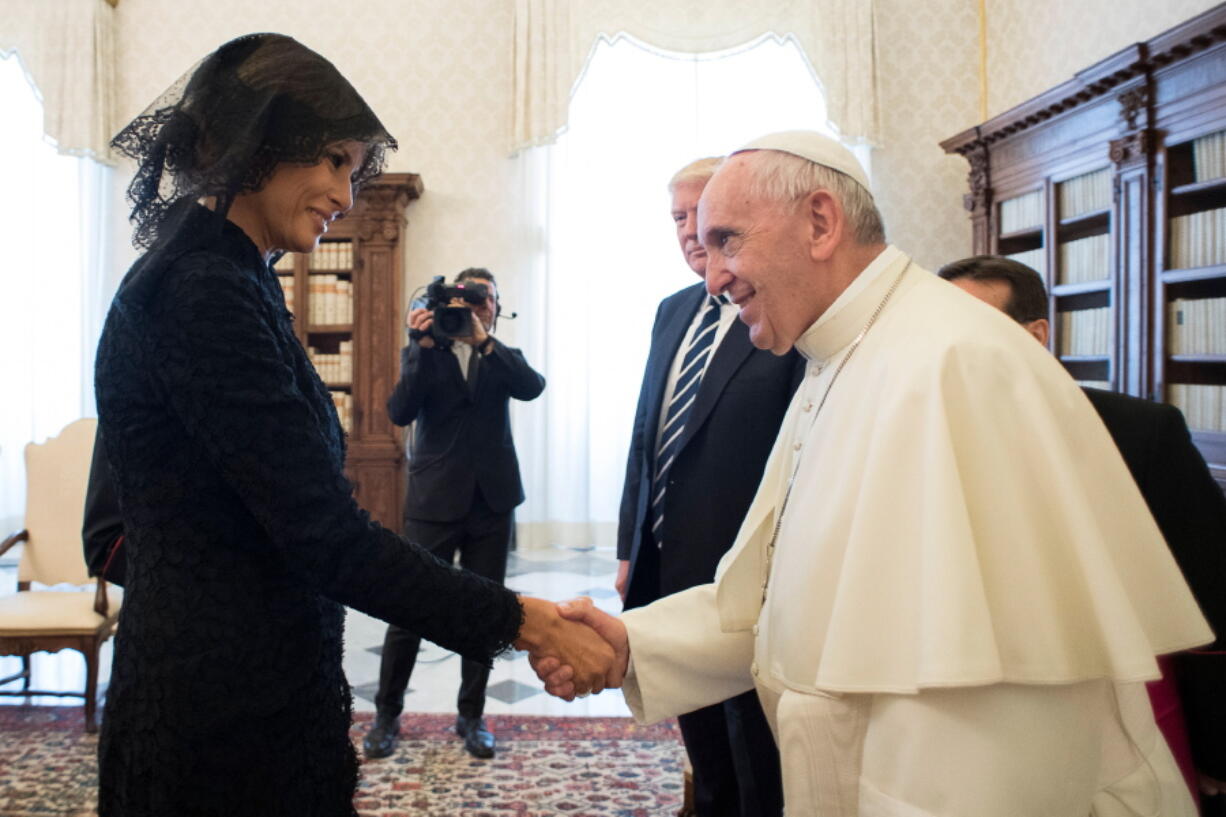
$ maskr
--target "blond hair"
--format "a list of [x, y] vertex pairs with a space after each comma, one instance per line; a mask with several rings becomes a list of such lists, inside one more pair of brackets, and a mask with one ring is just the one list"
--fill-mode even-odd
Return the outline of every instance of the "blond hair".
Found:
[[674, 193], [678, 186], [685, 183], [698, 182], [707, 183], [723, 161], [723, 157], [708, 157], [696, 160], [688, 164], [675, 173], [668, 183], [668, 189], [670, 193]]

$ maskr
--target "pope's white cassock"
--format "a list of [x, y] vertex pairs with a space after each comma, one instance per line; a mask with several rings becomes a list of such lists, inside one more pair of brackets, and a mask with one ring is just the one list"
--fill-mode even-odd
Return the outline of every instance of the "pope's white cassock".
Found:
[[[1154, 722], [1142, 682], [1160, 676], [1153, 656], [1207, 643], [1212, 637], [1116, 448], [1082, 392], [1054, 358], [1008, 317], [925, 271], [892, 246], [881, 253], [796, 344], [809, 362], [737, 541], [721, 563], [716, 580], [624, 614], [632, 652], [625, 697], [639, 721], [653, 722], [758, 688], [783, 753], [787, 815], [924, 817], [1064, 817], [1196, 814], [1190, 795]], [[835, 371], [883, 301], [884, 307], [836, 378]]]

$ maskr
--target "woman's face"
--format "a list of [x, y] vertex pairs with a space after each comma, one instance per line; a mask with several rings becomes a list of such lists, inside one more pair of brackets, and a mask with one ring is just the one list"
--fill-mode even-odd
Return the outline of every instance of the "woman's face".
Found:
[[285, 163], [278, 165], [269, 179], [260, 190], [236, 196], [227, 217], [245, 231], [265, 256], [276, 250], [310, 253], [331, 222], [347, 213], [353, 206], [352, 178], [364, 162], [367, 146], [358, 141], [345, 141], [328, 146], [321, 161], [313, 165]]

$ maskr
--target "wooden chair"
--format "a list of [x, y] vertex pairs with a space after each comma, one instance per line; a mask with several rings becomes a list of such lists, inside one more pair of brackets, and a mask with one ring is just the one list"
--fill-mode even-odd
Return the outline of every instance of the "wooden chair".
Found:
[[[97, 732], [95, 709], [100, 646], [114, 633], [123, 593], [99, 577], [95, 593], [52, 590], [31, 590], [31, 583], [83, 585], [90, 582], [83, 554], [82, 531], [84, 502], [97, 421], [83, 418], [68, 425], [58, 436], [40, 444], [28, 444], [25, 450], [27, 485], [25, 528], [0, 542], [0, 556], [19, 542], [25, 542], [19, 563], [17, 593], [0, 597], [0, 655], [21, 655], [23, 671], [0, 680], [0, 687], [21, 679], [21, 690], [0, 691], [1, 696], [65, 696], [84, 697], [86, 732]], [[87, 671], [85, 692], [30, 690], [30, 654], [40, 651], [55, 652], [65, 648], [77, 649], [85, 658]]]

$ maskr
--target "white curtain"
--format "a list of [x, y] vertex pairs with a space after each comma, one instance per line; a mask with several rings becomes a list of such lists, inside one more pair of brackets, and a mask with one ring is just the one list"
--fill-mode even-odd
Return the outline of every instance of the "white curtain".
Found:
[[0, 382], [4, 391], [0, 406], [0, 537], [15, 530], [25, 509], [23, 449], [26, 443], [46, 439], [77, 418], [95, 415], [92, 379], [94, 356], [104, 312], [114, 292], [104, 228], [110, 196], [110, 169], [90, 159], [61, 155], [44, 139], [43, 108], [17, 60], [0, 58], [0, 110], [4, 110], [4, 125], [0, 130], [0, 154], [9, 158], [0, 167], [0, 265]]
[[779, 0], [750, 4], [740, 0], [684, 0], [668, 3], [657, 0], [516, 0], [513, 60], [513, 105], [510, 140], [511, 152], [552, 142], [567, 127], [569, 102], [574, 88], [598, 44], [625, 33], [658, 48], [681, 53], [709, 53], [735, 47], [771, 32], [794, 39], [822, 83], [830, 121], [847, 143], [878, 142], [878, 126], [874, 0]]
[[667, 183], [675, 171], [696, 158], [723, 154], [763, 132], [794, 128], [824, 129], [827, 116], [821, 91], [795, 42], [769, 36], [735, 50], [702, 56], [666, 54], [624, 36], [599, 44], [571, 103], [569, 129], [555, 144], [524, 150], [516, 157], [522, 203], [516, 257], [530, 260], [516, 271], [518, 292], [532, 294], [516, 326], [516, 341], [549, 382], [541, 399], [514, 406], [515, 431], [528, 498], [517, 514], [520, 547], [609, 545], [613, 543], [630, 433], [657, 304], [664, 296], [699, 280], [683, 261], [672, 224]]
[[43, 131], [62, 153], [110, 161], [109, 141], [116, 131], [114, 111], [115, 80], [114, 37], [114, 11], [105, 0], [0, 0], [0, 58], [16, 52], [43, 102]]

